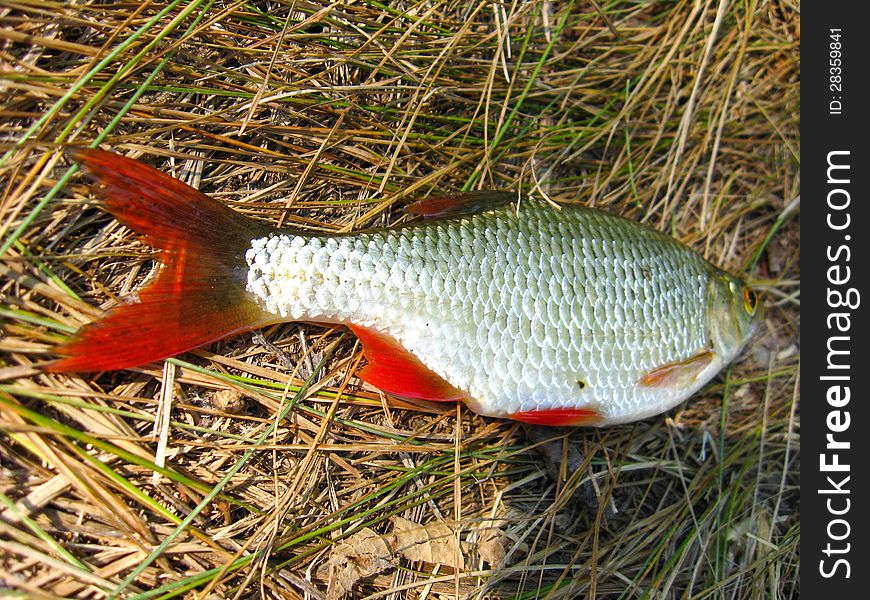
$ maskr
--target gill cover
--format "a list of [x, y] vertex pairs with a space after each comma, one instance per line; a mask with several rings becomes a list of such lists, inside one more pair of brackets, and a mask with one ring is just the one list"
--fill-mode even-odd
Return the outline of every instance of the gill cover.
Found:
[[763, 312], [763, 308], [755, 292], [741, 279], [720, 270], [711, 273], [708, 283], [708, 326], [713, 350], [722, 357], [725, 362], [729, 362], [738, 354], [755, 330]]

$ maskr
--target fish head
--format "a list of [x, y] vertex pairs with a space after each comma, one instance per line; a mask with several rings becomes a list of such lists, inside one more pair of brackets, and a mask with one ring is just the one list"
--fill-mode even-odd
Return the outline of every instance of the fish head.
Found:
[[754, 333], [763, 314], [763, 307], [756, 293], [742, 280], [726, 272], [717, 270], [711, 274], [708, 283], [708, 328], [713, 349], [726, 363], [734, 359]]

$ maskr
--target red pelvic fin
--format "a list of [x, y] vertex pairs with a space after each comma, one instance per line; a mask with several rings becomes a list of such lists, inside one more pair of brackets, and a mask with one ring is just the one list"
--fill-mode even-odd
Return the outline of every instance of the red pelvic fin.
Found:
[[537, 411], [530, 411], [515, 413], [509, 416], [509, 418], [519, 421], [532, 424], [552, 426], [564, 426], [595, 425], [601, 420], [602, 416], [595, 408], [580, 409], [563, 408], [559, 409], [552, 409]]
[[423, 364], [420, 360], [405, 349], [392, 337], [368, 328], [350, 325], [350, 329], [361, 341], [368, 364], [357, 373], [360, 378], [385, 392], [400, 397], [436, 401], [456, 401], [465, 398], [465, 393], [450, 384]]
[[106, 209], [125, 225], [142, 234], [147, 243], [164, 251], [159, 256], [162, 266], [157, 279], [140, 292], [140, 302], [116, 307], [103, 318], [84, 327], [68, 342], [56, 350], [63, 358], [46, 366], [49, 371], [98, 371], [132, 367], [177, 354], [241, 331], [258, 327], [275, 320], [260, 309], [245, 290], [247, 273], [244, 254], [251, 239], [266, 234], [269, 229], [248, 219], [178, 180], [138, 161], [100, 150], [70, 149], [69, 153], [99, 185], [98, 192]]
[[640, 378], [639, 385], [646, 387], [681, 387], [690, 385], [705, 368], [712, 362], [714, 355], [711, 350], [704, 350], [685, 360], [668, 364], [655, 368]]
[[408, 213], [429, 218], [468, 215], [505, 206], [518, 198], [516, 192], [498, 191], [477, 191], [460, 193], [437, 195], [418, 200], [408, 205], [405, 209]]

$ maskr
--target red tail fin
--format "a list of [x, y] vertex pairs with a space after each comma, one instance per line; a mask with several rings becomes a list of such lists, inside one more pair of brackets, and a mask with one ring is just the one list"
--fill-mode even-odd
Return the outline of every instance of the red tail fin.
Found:
[[146, 243], [163, 250], [160, 256], [162, 267], [156, 280], [140, 292], [140, 303], [118, 306], [103, 318], [82, 328], [71, 341], [56, 350], [66, 357], [47, 365], [49, 371], [98, 371], [132, 367], [177, 354], [241, 331], [251, 329], [273, 321], [256, 304], [245, 290], [247, 271], [244, 255], [250, 240], [268, 234], [269, 228], [249, 220], [185, 184], [138, 161], [100, 150], [74, 149], [68, 152], [100, 186], [99, 191], [105, 206], [121, 223], [142, 234]]

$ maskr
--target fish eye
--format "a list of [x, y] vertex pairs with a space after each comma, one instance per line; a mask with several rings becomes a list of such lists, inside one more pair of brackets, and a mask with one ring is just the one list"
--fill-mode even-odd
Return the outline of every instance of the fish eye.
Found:
[[754, 316], [757, 306], [757, 297], [755, 293], [750, 289], [744, 285], [743, 290], [743, 295], [744, 307], [747, 312], [750, 316]]

